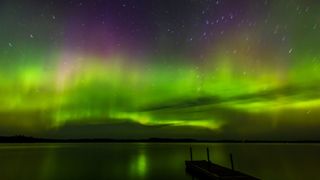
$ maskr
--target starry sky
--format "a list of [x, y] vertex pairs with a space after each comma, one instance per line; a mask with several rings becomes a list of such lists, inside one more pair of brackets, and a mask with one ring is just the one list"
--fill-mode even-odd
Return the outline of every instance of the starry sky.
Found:
[[33, 136], [63, 138], [103, 137], [118, 138], [140, 138], [159, 137], [172, 138], [227, 139], [310, 140], [320, 139], [320, 1], [314, 0], [174, 0], [71, 0], [67, 1], [31, 0], [0, 0], [0, 135], [24, 134]]

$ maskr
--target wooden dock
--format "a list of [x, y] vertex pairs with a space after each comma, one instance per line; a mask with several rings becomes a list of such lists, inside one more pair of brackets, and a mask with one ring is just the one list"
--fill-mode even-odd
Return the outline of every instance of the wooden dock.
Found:
[[192, 160], [192, 150], [190, 147], [190, 161], [185, 161], [186, 169], [187, 172], [191, 175], [197, 179], [216, 180], [259, 180], [259, 179], [241, 172], [234, 170], [233, 163], [232, 154], [230, 154], [231, 165], [231, 169], [221, 166], [211, 162], [209, 158], [209, 150], [207, 147], [207, 156], [208, 160], [195, 160], [197, 161]]
[[223, 179], [230, 180], [258, 180], [258, 178], [253, 177], [243, 173], [224, 167], [218, 165], [207, 161], [205, 160], [201, 160], [199, 161], [185, 161], [186, 168], [187, 172], [188, 172], [195, 177], [201, 179], [218, 179], [225, 180]]

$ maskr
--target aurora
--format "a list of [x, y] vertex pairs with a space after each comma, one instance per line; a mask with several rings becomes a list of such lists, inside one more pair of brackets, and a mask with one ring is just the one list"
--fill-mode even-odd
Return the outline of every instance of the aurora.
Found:
[[23, 134], [44, 137], [102, 137], [131, 138], [158, 137], [214, 139], [319, 139], [320, 118], [320, 5], [318, 1], [286, 0], [244, 1], [221, 0], [207, 1], [181, 0], [125, 1], [28, 1], [9, 0], [0, 2], [0, 131], [1, 135]]

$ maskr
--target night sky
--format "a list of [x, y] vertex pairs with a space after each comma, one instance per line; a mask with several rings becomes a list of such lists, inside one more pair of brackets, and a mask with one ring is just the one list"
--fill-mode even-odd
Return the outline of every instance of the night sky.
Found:
[[53, 1], [43, 0], [0, 0], [0, 135], [10, 135], [21, 134], [40, 137], [71, 138], [96, 137], [125, 138], [144, 138], [155, 137], [178, 138], [221, 139], [315, 140], [320, 138], [320, 1], [314, 0], [169, 0], [86, 0]]

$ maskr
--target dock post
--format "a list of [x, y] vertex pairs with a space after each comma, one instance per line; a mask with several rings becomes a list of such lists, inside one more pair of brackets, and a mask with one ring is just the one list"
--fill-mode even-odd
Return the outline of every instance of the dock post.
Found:
[[192, 154], [192, 147], [190, 147], [190, 160], [193, 161]]
[[234, 166], [232, 153], [230, 153], [230, 159], [231, 165], [231, 169], [234, 170]]
[[209, 149], [208, 146], [206, 150], [207, 150], [207, 161], [210, 162], [210, 158]]

